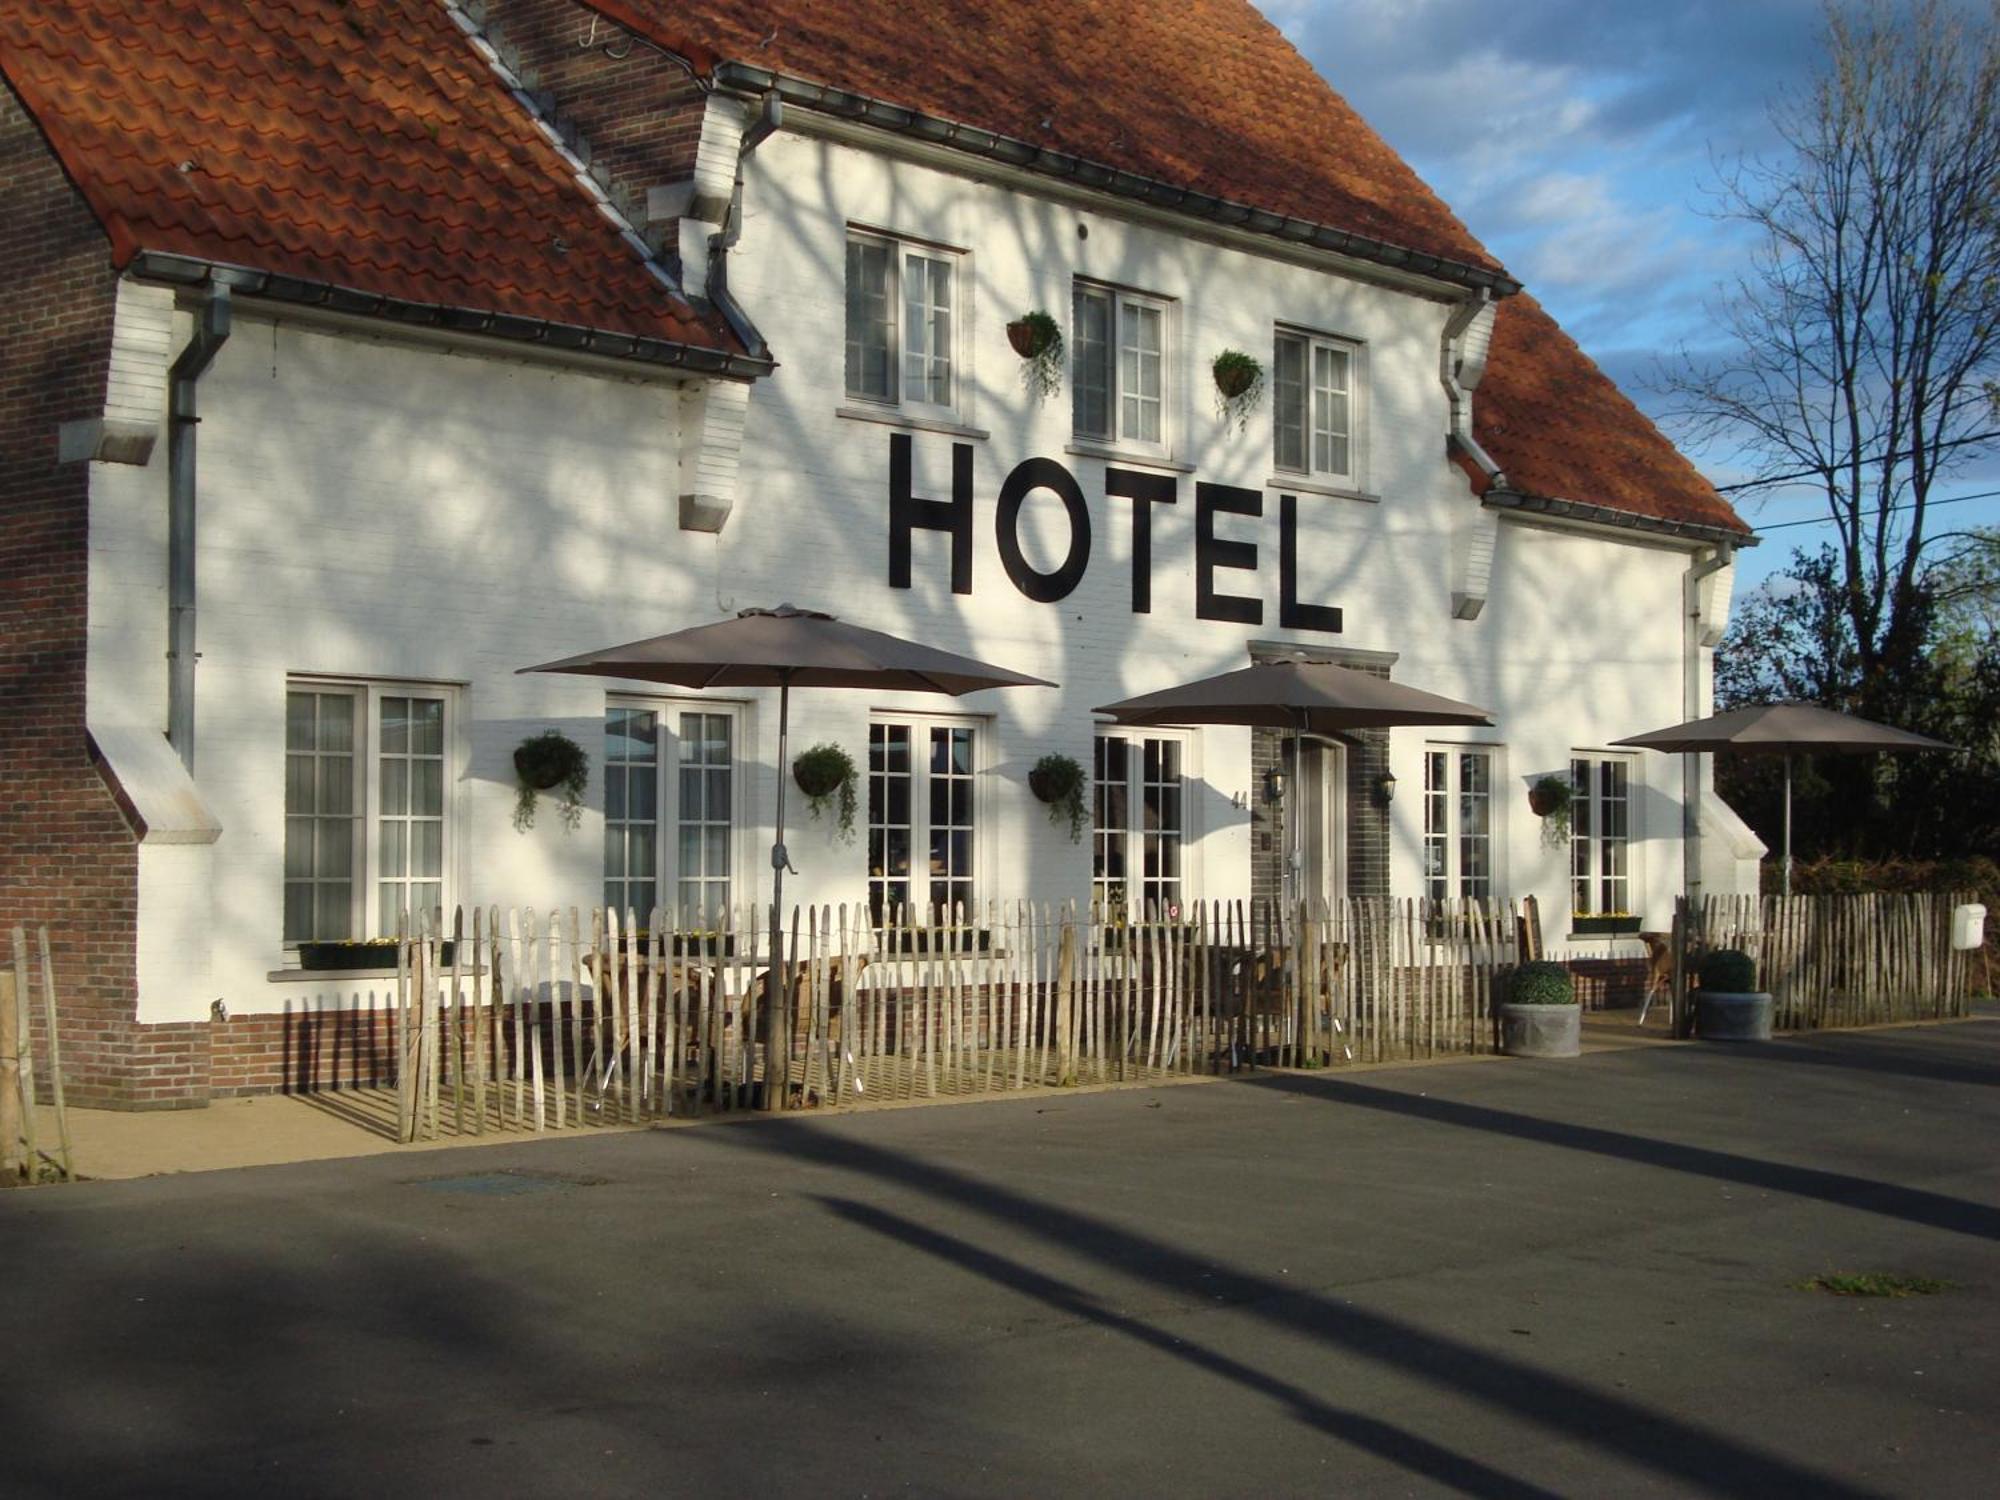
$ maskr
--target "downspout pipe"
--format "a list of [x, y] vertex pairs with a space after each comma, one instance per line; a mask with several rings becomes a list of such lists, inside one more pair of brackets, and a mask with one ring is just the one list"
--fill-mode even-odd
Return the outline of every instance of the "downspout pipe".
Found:
[[[1697, 554], [1683, 575], [1683, 721], [1691, 721], [1703, 717], [1701, 658], [1702, 645], [1701, 582], [1733, 563], [1734, 546], [1726, 542]], [[1682, 755], [1683, 805], [1683, 886], [1690, 906], [1701, 900], [1701, 846], [1702, 756], [1698, 754]]]
[[1491, 289], [1483, 287], [1455, 305], [1447, 320], [1441, 340], [1440, 378], [1449, 398], [1449, 438], [1487, 476], [1492, 490], [1511, 491], [1512, 486], [1502, 468], [1474, 437], [1472, 427], [1472, 396], [1484, 373], [1491, 340], [1490, 308], [1493, 301]]
[[192, 774], [195, 748], [196, 570], [198, 382], [230, 335], [232, 306], [228, 285], [212, 282], [196, 313], [193, 336], [172, 365], [168, 385], [169, 578], [168, 705], [168, 739], [184, 765]]
[[729, 292], [727, 281], [727, 254], [739, 240], [743, 213], [744, 178], [743, 165], [751, 153], [783, 124], [783, 106], [775, 90], [763, 94], [757, 118], [748, 125], [741, 139], [730, 207], [724, 231], [710, 238], [706, 294], [749, 352], [760, 358], [769, 358], [768, 345]]

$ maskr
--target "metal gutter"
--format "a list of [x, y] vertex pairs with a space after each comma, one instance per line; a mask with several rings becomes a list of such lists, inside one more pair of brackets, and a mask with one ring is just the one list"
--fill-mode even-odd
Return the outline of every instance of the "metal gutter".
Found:
[[863, 123], [1098, 191], [1295, 243], [1506, 296], [1521, 290], [1521, 284], [1502, 273], [1410, 249], [1315, 222], [1277, 214], [1230, 199], [1197, 192], [1156, 179], [853, 92], [836, 89], [741, 62], [717, 63], [712, 75], [717, 86], [761, 94], [775, 93], [785, 104]]
[[127, 268], [133, 275], [179, 286], [216, 285], [250, 297], [462, 333], [686, 371], [692, 373], [751, 380], [770, 374], [776, 364], [768, 354], [739, 355], [671, 340], [649, 338], [476, 309], [429, 304], [177, 254], [141, 250]]
[[1611, 528], [1634, 530], [1711, 546], [1739, 548], [1760, 545], [1761, 537], [1729, 528], [1649, 517], [1604, 506], [1491, 489], [1481, 499], [1486, 507]]
[[171, 366], [168, 384], [168, 464], [169, 520], [168, 567], [169, 637], [168, 740], [185, 768], [192, 774], [195, 748], [196, 588], [197, 479], [196, 459], [197, 385], [231, 332], [231, 290], [227, 284], [212, 285], [196, 314], [193, 336]]

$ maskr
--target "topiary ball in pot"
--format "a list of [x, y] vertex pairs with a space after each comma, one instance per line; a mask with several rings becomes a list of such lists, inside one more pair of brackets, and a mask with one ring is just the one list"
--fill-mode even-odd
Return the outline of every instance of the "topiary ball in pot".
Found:
[[1508, 974], [1499, 1010], [1501, 1050], [1511, 1056], [1543, 1058], [1576, 1056], [1580, 1051], [1580, 1012], [1570, 975], [1562, 965], [1544, 961], [1524, 963]]
[[1505, 1003], [1520, 1005], [1575, 1005], [1576, 999], [1573, 982], [1568, 972], [1561, 964], [1545, 961], [1536, 961], [1519, 965], [1509, 976]]
[[1769, 1040], [1772, 1034], [1774, 1004], [1772, 995], [1757, 990], [1757, 966], [1749, 954], [1735, 949], [1717, 949], [1704, 956], [1699, 965], [1699, 987], [1694, 994], [1696, 1031], [1703, 1040], [1719, 1042]]
[[1705, 990], [1726, 993], [1751, 993], [1756, 991], [1756, 962], [1744, 951], [1733, 949], [1718, 949], [1706, 955], [1700, 962], [1700, 987]]

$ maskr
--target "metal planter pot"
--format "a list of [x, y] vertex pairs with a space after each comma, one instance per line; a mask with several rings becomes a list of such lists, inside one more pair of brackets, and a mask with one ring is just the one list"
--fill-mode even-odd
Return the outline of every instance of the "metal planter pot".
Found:
[[1509, 1056], [1546, 1058], [1579, 1056], [1580, 1051], [1580, 1027], [1581, 1007], [1576, 1004], [1539, 1005], [1504, 1003], [1499, 1007], [1502, 1052]]
[[1771, 1039], [1773, 1023], [1773, 998], [1769, 993], [1755, 992], [1739, 993], [1699, 990], [1695, 994], [1697, 1035], [1705, 1041], [1766, 1041]]

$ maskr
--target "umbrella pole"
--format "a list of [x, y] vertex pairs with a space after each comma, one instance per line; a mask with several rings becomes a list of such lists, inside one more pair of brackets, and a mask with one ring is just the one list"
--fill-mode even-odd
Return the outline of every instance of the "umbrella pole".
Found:
[[1792, 860], [1792, 757], [1788, 752], [1784, 758], [1783, 836], [1782, 871], [1782, 894], [1788, 899], [1791, 894]]
[[1301, 836], [1301, 821], [1298, 810], [1303, 791], [1301, 778], [1302, 756], [1302, 729], [1295, 724], [1292, 737], [1292, 785], [1286, 808], [1290, 830], [1288, 870], [1288, 905], [1295, 906], [1301, 897], [1303, 888], [1303, 878]]
[[783, 878], [790, 864], [784, 841], [788, 745], [790, 672], [785, 672], [780, 682], [780, 728], [775, 835], [770, 855], [773, 879], [770, 931], [769, 984], [765, 1021], [766, 1065], [762, 1109], [771, 1112], [781, 1107], [789, 1061], [789, 1031], [782, 1014], [789, 996], [789, 956], [784, 952], [782, 909]]

